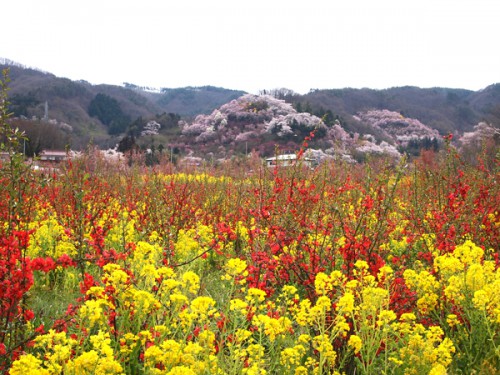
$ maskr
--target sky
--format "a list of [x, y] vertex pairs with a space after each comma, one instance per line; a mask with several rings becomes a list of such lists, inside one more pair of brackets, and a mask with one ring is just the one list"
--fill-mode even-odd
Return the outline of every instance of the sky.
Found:
[[102, 83], [119, 85], [125, 82], [155, 88], [170, 88], [209, 85], [245, 91], [256, 94], [265, 89], [286, 88], [302, 94], [314, 89], [363, 88], [381, 89], [399, 86], [444, 87], [478, 90], [500, 81], [500, 55], [499, 40], [500, 0], [355, 0], [253, 0], [249, 1], [227, 0], [91, 0], [79, 1], [57, 0], [17, 0], [4, 2], [0, 8], [0, 57], [62, 77], [98, 84]]

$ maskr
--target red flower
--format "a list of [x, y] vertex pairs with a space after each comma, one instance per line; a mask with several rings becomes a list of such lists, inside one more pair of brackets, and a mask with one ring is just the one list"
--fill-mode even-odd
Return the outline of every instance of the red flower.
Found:
[[45, 333], [45, 329], [43, 324], [39, 325], [35, 330], [35, 332], [40, 333], [38, 334], [43, 334]]
[[32, 320], [33, 319], [35, 315], [33, 311], [28, 309], [29, 310], [25, 310], [23, 315], [25, 320], [28, 321]]
[[37, 258], [32, 261], [32, 266], [34, 270], [36, 270], [41, 271], [46, 273], [55, 269], [56, 268], [56, 264], [52, 258], [51, 257], [47, 257], [45, 258]]
[[76, 267], [76, 262], [67, 254], [63, 254], [57, 259], [57, 263], [58, 265], [63, 267], [64, 268], [72, 267]]

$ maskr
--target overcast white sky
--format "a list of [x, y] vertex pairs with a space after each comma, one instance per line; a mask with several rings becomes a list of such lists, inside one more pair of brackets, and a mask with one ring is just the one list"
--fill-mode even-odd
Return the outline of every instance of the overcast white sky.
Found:
[[271, 0], [140, 0], [91, 0], [79, 1], [57, 0], [17, 0], [3, 2], [0, 8], [2, 37], [0, 43], [0, 56], [73, 80], [83, 79], [93, 83], [121, 84], [127, 82], [150, 87], [178, 87], [211, 85], [257, 93], [261, 90], [286, 87], [302, 94], [317, 88], [367, 87], [376, 89], [409, 85], [424, 87], [450, 87], [477, 90], [500, 81], [500, 0], [494, 0]]

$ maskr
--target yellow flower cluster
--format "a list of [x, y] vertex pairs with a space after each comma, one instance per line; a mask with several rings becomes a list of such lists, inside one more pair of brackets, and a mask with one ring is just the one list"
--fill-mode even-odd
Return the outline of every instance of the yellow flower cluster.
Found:
[[182, 276], [182, 284], [183, 286], [190, 294], [195, 295], [198, 293], [200, 286], [200, 280], [198, 275], [192, 271], [186, 271]]
[[213, 230], [209, 227], [198, 222], [196, 228], [188, 229], [189, 230], [180, 229], [178, 233], [177, 240], [174, 247], [176, 261], [181, 262], [186, 261], [199, 255], [208, 249], [208, 245], [213, 237]]
[[353, 349], [355, 354], [357, 354], [360, 352], [362, 345], [362, 341], [360, 337], [356, 335], [351, 335], [349, 338], [348, 342], [348, 346], [352, 348]]
[[30, 242], [27, 252], [29, 256], [33, 258], [38, 257], [51, 257], [56, 259], [65, 254], [72, 256], [76, 255], [76, 249], [74, 243], [70, 238], [62, 225], [60, 225], [55, 214], [47, 219], [30, 224], [30, 229], [34, 230], [33, 234], [30, 237]]
[[248, 367], [245, 367], [242, 372], [243, 374], [252, 375], [267, 375], [267, 370], [265, 370], [266, 364], [266, 360], [264, 359], [265, 355], [265, 351], [264, 347], [260, 344], [251, 344], [246, 348]]
[[235, 298], [230, 300], [230, 308], [229, 306], [230, 311], [236, 311], [240, 313], [242, 315], [246, 315], [248, 307], [248, 303], [238, 298]]
[[313, 348], [319, 352], [320, 356], [320, 361], [324, 361], [330, 366], [334, 366], [337, 355], [333, 348], [331, 341], [329, 336], [325, 334], [321, 334], [313, 337], [312, 342]]
[[145, 280], [142, 282], [151, 288], [154, 282], [159, 276], [157, 268], [161, 263], [163, 259], [163, 249], [158, 243], [151, 244], [144, 241], [138, 241], [136, 244], [135, 249], [131, 257], [131, 268], [134, 272], [134, 274]]
[[438, 294], [440, 284], [432, 274], [425, 270], [418, 272], [408, 268], [404, 273], [404, 278], [408, 287], [415, 290], [418, 295], [417, 305], [420, 312], [425, 315], [435, 310], [438, 304], [439, 299]]
[[37, 337], [35, 341], [35, 347], [43, 352], [41, 359], [30, 354], [24, 354], [18, 360], [13, 363], [10, 373], [15, 375], [28, 374], [51, 375], [64, 373], [78, 375], [101, 375], [124, 374], [121, 364], [115, 360], [115, 354], [111, 346], [111, 341], [108, 334], [100, 330], [94, 335], [89, 336], [90, 347], [81, 348], [75, 340], [68, 338], [65, 332], [57, 333], [51, 329], [47, 334]]
[[[127, 244], [135, 243], [141, 240], [141, 234], [137, 231], [136, 226], [139, 215], [136, 210], [128, 211], [116, 200], [112, 200], [108, 206], [110, 212], [116, 212], [116, 215], [107, 215], [105, 211], [103, 214], [104, 216], [99, 220], [98, 225], [102, 227], [108, 227], [109, 229], [106, 234], [105, 239], [105, 246], [108, 248], [112, 248], [121, 253], [125, 248]], [[87, 238], [91, 237], [87, 232]]]
[[190, 302], [189, 307], [180, 312], [179, 316], [182, 326], [187, 328], [191, 327], [195, 322], [201, 325], [207, 323], [209, 318], [211, 318], [218, 314], [215, 308], [215, 301], [210, 297], [200, 296], [202, 297], [197, 297]]
[[266, 297], [266, 292], [260, 289], [251, 287], [253, 288], [248, 288], [246, 297], [245, 297], [248, 302], [255, 305], [258, 305], [264, 301]]
[[468, 239], [465, 243], [456, 247], [452, 254], [447, 254], [440, 256], [435, 259], [434, 266], [435, 270], [441, 275], [445, 296], [454, 302], [463, 309], [468, 309], [471, 299], [475, 309], [484, 312], [492, 323], [500, 324], [500, 276], [500, 270], [495, 268], [495, 263], [492, 261], [484, 261], [484, 250], [477, 246]]
[[396, 323], [395, 328], [404, 327], [406, 335], [404, 336], [406, 345], [400, 349], [398, 357], [391, 357], [391, 360], [397, 363], [402, 364], [406, 367], [405, 374], [416, 374], [428, 373], [433, 370], [435, 374], [440, 369], [448, 367], [452, 360], [452, 356], [455, 351], [455, 347], [449, 338], [443, 338], [444, 333], [440, 327], [436, 326], [432, 326], [427, 329], [420, 324], [403, 323], [401, 326]]
[[277, 336], [283, 335], [291, 329], [292, 325], [290, 319], [283, 317], [278, 318], [278, 319], [270, 317], [267, 315], [260, 314], [254, 316], [252, 320], [252, 324], [256, 326], [260, 331], [264, 332], [266, 336], [268, 336], [270, 341], [274, 342]]
[[83, 324], [90, 328], [97, 326], [102, 327], [106, 325], [106, 317], [104, 313], [105, 308], [110, 306], [110, 304], [105, 298], [100, 298], [96, 300], [88, 300], [81, 306], [79, 310], [79, 314]]
[[288, 373], [292, 373], [293, 369], [298, 367], [301, 363], [301, 359], [302, 359], [306, 352], [305, 348], [301, 343], [292, 347], [283, 349], [280, 355], [280, 363], [284, 366]]
[[[236, 225], [236, 229], [235, 231], [239, 239], [245, 243], [249, 242], [250, 237], [249, 236], [249, 230], [245, 224], [241, 221], [238, 221]], [[251, 222], [250, 227], [254, 226], [255, 219], [253, 218], [252, 217], [253, 226]]]
[[203, 346], [199, 343], [194, 342], [182, 343], [171, 339], [167, 339], [158, 345], [149, 346], [144, 353], [144, 361], [145, 373], [156, 374], [203, 374], [207, 373], [214, 374], [219, 374], [221, 371], [217, 363], [217, 358], [213, 353], [213, 349], [209, 346]]
[[18, 360], [14, 361], [14, 362], [8, 374], [15, 375], [24, 375], [28, 374], [33, 375], [49, 375], [56, 374], [49, 371], [49, 370], [42, 367], [42, 361], [36, 357], [31, 354], [26, 354], [21, 356]]
[[320, 295], [325, 295], [333, 291], [345, 282], [345, 277], [339, 270], [334, 270], [328, 275], [322, 272], [317, 274], [315, 280], [315, 288], [316, 294]]
[[225, 275], [221, 276], [223, 280], [232, 280], [237, 279], [238, 284], [244, 285], [246, 281], [244, 278], [248, 276], [247, 265], [246, 261], [242, 260], [238, 258], [232, 258], [227, 261], [225, 268]]

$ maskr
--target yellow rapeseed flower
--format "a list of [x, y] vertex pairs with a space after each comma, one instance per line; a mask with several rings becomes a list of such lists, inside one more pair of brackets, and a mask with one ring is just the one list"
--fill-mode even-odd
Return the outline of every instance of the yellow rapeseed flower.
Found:
[[163, 352], [158, 346], [154, 345], [152, 345], [145, 350], [144, 355], [144, 365], [146, 369], [150, 368], [154, 368], [158, 363], [160, 363], [164, 353]]
[[453, 252], [454, 257], [458, 259], [466, 266], [470, 265], [474, 263], [479, 263], [483, 257], [484, 253], [484, 250], [469, 240], [467, 240], [461, 245], [456, 246]]
[[98, 354], [95, 350], [91, 350], [81, 354], [68, 364], [69, 370], [73, 370], [74, 375], [84, 375], [91, 374], [95, 373], [98, 363], [100, 359]]
[[452, 327], [453, 327], [460, 324], [460, 323], [456, 314], [449, 314], [446, 320], [449, 326]]
[[150, 314], [154, 311], [159, 309], [161, 307], [161, 303], [157, 300], [153, 294], [146, 291], [140, 290], [134, 290], [133, 293], [134, 307], [134, 311], [137, 315], [142, 317], [146, 316]]
[[333, 287], [329, 276], [323, 272], [319, 272], [316, 276], [315, 281], [315, 290], [317, 295], [321, 296], [325, 295], [332, 290]]
[[247, 296], [245, 297], [248, 302], [253, 304], [257, 304], [264, 301], [267, 295], [266, 292], [260, 289], [256, 288], [249, 288], [247, 291]]
[[280, 356], [280, 363], [284, 366], [289, 370], [295, 366], [300, 365], [302, 357], [303, 357], [306, 351], [303, 345], [298, 344], [293, 347], [286, 348], [281, 351]]
[[335, 318], [335, 326], [334, 326], [336, 334], [343, 336], [341, 337], [346, 337], [351, 328], [346, 319], [343, 315], [337, 315]]
[[201, 346], [208, 349], [211, 353], [215, 353], [215, 333], [207, 329], [200, 332], [198, 336], [198, 340]]
[[362, 347], [362, 341], [360, 337], [356, 335], [351, 335], [348, 341], [348, 346], [352, 348], [353, 349], [355, 354], [358, 354]]
[[99, 299], [95, 300], [88, 300], [81, 306], [79, 310], [79, 314], [82, 319], [87, 320], [90, 328], [91, 328], [97, 325], [102, 326], [106, 325], [106, 319], [104, 315], [103, 307], [108, 306], [109, 302], [103, 299]]
[[23, 354], [18, 360], [14, 361], [10, 370], [9, 371], [10, 375], [24, 375], [28, 374], [39, 375], [50, 375], [49, 371], [41, 367], [42, 361], [30, 354]]
[[324, 334], [321, 334], [314, 337], [312, 341], [313, 347], [316, 350], [325, 358], [328, 364], [334, 365], [337, 356], [332, 344], [328, 335]]
[[378, 316], [377, 325], [380, 326], [388, 325], [397, 318], [396, 314], [391, 310], [381, 310]]
[[448, 373], [446, 369], [443, 365], [438, 363], [439, 364], [434, 365], [429, 373], [429, 375], [447, 375]]
[[247, 312], [248, 304], [244, 301], [238, 298], [233, 298], [235, 299], [230, 300], [230, 311], [237, 311], [243, 315], [245, 315]]
[[367, 271], [369, 268], [369, 266], [367, 262], [363, 260], [357, 260], [355, 263], [355, 268], [360, 271]]
[[215, 301], [210, 297], [204, 296], [200, 296], [202, 297], [198, 297], [191, 301], [190, 306], [191, 311], [194, 315], [195, 319], [199, 319], [201, 321], [207, 320], [209, 316], [214, 314], [216, 310], [214, 309], [215, 305]]
[[311, 301], [307, 299], [302, 299], [304, 300], [301, 300], [298, 307], [295, 312], [294, 316], [295, 320], [299, 325], [304, 327], [310, 324], [312, 320], [312, 318], [310, 313], [311, 305]]
[[378, 273], [377, 275], [377, 279], [380, 281], [389, 281], [392, 279], [394, 270], [389, 266], [385, 265], [380, 268]]
[[182, 366], [176, 366], [166, 373], [166, 375], [196, 375], [196, 372], [195, 372], [190, 368], [186, 366], [180, 365]]
[[355, 300], [354, 295], [350, 292], [346, 292], [339, 300], [336, 306], [336, 310], [341, 314], [350, 314], [354, 311], [355, 305], [354, 307]]
[[181, 344], [176, 341], [172, 339], [164, 340], [160, 345], [160, 347], [164, 354], [162, 358], [163, 362], [166, 366], [174, 366], [180, 364], [181, 360], [181, 348], [182, 350]]
[[226, 275], [230, 277], [228, 278], [233, 278], [237, 276], [241, 275], [245, 277], [249, 274], [246, 270], [247, 266], [247, 262], [238, 258], [232, 258], [230, 259], [229, 259], [225, 267]]
[[274, 342], [277, 336], [283, 334], [288, 331], [291, 327], [291, 321], [285, 317], [281, 317], [277, 319], [268, 316], [263, 314], [253, 316], [252, 323], [256, 326], [268, 336], [270, 341]]
[[240, 345], [250, 338], [251, 338], [252, 334], [252, 332], [248, 330], [240, 328], [238, 328], [235, 333], [235, 343], [239, 345]]
[[388, 304], [388, 300], [389, 294], [387, 290], [382, 288], [376, 287], [365, 287], [362, 291], [362, 303], [360, 304], [360, 308], [366, 311], [370, 311], [374, 313], [382, 308]]
[[195, 273], [191, 271], [186, 271], [182, 276], [183, 286], [192, 294], [197, 294], [200, 287], [200, 281], [199, 276]]

